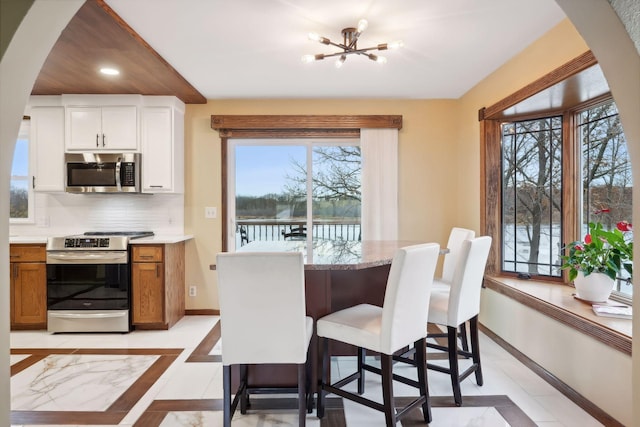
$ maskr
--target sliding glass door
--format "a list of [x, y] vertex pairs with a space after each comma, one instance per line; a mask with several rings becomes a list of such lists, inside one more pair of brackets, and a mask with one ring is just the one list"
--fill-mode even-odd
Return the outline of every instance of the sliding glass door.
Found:
[[[267, 242], [289, 240], [360, 240], [361, 185], [361, 158], [358, 140], [260, 140], [234, 139], [230, 142], [228, 154], [228, 234], [229, 250], [233, 250], [252, 242]], [[252, 243], [267, 249], [269, 243]]]

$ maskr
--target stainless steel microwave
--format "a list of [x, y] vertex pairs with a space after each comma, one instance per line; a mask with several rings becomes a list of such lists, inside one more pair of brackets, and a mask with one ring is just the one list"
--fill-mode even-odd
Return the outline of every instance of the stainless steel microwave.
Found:
[[141, 158], [140, 153], [65, 153], [66, 179], [65, 191], [73, 193], [139, 193], [141, 189], [140, 180]]

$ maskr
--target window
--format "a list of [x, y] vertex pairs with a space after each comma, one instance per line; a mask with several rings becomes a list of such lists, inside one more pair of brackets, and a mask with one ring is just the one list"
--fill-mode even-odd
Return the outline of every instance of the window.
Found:
[[560, 276], [559, 261], [561, 236], [562, 198], [562, 116], [506, 123], [502, 124], [502, 246], [503, 270], [511, 272], [523, 272], [537, 275]]
[[30, 163], [29, 159], [30, 145], [29, 139], [30, 125], [30, 120], [26, 117], [21, 124], [18, 138], [16, 142], [11, 172], [10, 185], [10, 221], [14, 223], [32, 221], [33, 217], [33, 196], [29, 178], [30, 174]]
[[[617, 222], [624, 220], [631, 221], [632, 215], [632, 189], [633, 185], [631, 167], [626, 141], [615, 103], [611, 101], [581, 111], [578, 115], [577, 135], [581, 144], [581, 186], [582, 204], [580, 225], [582, 237], [586, 234], [589, 222], [601, 222], [606, 229], [613, 229]], [[624, 295], [632, 295], [632, 286], [626, 281], [628, 274], [624, 269], [617, 283], [617, 290]]]
[[295, 140], [252, 140], [236, 139], [230, 145], [229, 158], [229, 194], [235, 194], [235, 198], [228, 205], [231, 230], [235, 230], [235, 246], [239, 247], [249, 242], [314, 238], [333, 240], [360, 240], [361, 190], [361, 156], [358, 141], [324, 141], [315, 139]]
[[[362, 219], [367, 220], [362, 227], [362, 239], [395, 239], [397, 232], [397, 166], [382, 168], [378, 165], [385, 160], [388, 166], [390, 158], [397, 159], [398, 130], [402, 128], [402, 115], [211, 115], [211, 127], [219, 132], [221, 139], [222, 168], [221, 173], [222, 187], [223, 223], [222, 250], [233, 250], [239, 234], [242, 243], [246, 232], [241, 229], [236, 232], [236, 226], [233, 221], [235, 213], [235, 184], [230, 181], [235, 180], [234, 161], [229, 160], [233, 154], [233, 141], [240, 139], [252, 139], [264, 141], [264, 146], [274, 141], [289, 142], [294, 140], [337, 141], [349, 141], [348, 146], [356, 146], [350, 141], [361, 141], [360, 150], [362, 160], [360, 174], [362, 184]], [[305, 234], [309, 227], [316, 226], [307, 219], [307, 230], [294, 230], [294, 232]], [[307, 212], [314, 210], [307, 200]]]
[[[551, 280], [566, 280], [566, 273], [559, 268], [564, 244], [584, 238], [589, 222], [597, 221], [612, 229], [617, 222], [632, 219], [632, 184], [631, 166], [626, 143], [615, 103], [607, 90], [591, 99], [583, 95], [591, 89], [583, 84], [572, 86], [583, 70], [590, 78], [600, 73], [594, 58], [586, 56], [566, 65], [568, 75], [561, 80], [556, 72], [549, 73], [564, 91], [559, 101], [557, 86], [550, 86], [548, 75], [495, 105], [481, 110], [482, 135], [485, 157], [484, 173], [485, 193], [483, 231], [494, 237], [494, 250], [487, 266], [490, 273], [521, 275]], [[624, 272], [617, 282], [617, 296], [630, 298], [633, 292]], [[541, 113], [535, 110], [553, 105], [557, 106]], [[570, 90], [583, 90], [577, 97]]]

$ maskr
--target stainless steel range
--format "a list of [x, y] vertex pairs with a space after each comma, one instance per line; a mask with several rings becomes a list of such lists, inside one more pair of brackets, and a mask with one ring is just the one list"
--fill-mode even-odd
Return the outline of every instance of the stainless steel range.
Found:
[[53, 332], [127, 332], [131, 330], [130, 307], [131, 291], [130, 286], [131, 278], [129, 240], [134, 238], [152, 236], [153, 232], [88, 232], [83, 235], [49, 238], [46, 246], [48, 331]]

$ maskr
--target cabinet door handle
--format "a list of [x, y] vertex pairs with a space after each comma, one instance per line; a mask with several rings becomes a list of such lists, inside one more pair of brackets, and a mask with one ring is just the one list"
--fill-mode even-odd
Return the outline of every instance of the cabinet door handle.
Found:
[[153, 188], [163, 188], [163, 185], [151, 185], [148, 187]]
[[99, 134], [96, 134], [96, 147], [99, 147]]
[[32, 189], [35, 189], [35, 183], [36, 179], [35, 176], [32, 176]]
[[102, 134], [102, 146], [105, 147], [105, 134]]
[[140, 258], [145, 259], [151, 259], [155, 256], [151, 255], [139, 255]]
[[16, 279], [18, 278], [18, 274], [19, 270], [18, 269], [18, 265], [16, 265], [18, 264], [14, 265], [14, 278]]
[[18, 254], [13, 254], [9, 256], [11, 257], [9, 258], [19, 258], [22, 256]]
[[159, 278], [160, 276], [159, 266], [160, 265], [156, 264], [156, 277]]

